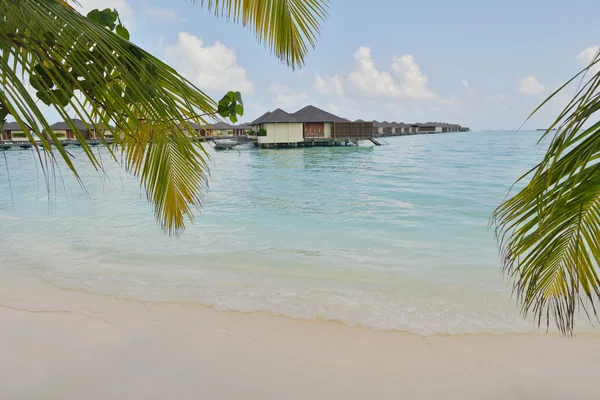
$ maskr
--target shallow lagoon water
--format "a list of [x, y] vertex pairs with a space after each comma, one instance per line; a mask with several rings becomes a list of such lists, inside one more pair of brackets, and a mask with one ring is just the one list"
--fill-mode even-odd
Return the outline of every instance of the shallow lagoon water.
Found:
[[4, 280], [21, 277], [41, 279], [54, 285], [143, 301], [195, 303], [225, 310], [260, 311], [294, 318], [331, 320], [375, 329], [408, 331], [418, 334], [536, 332], [533, 320], [523, 320], [502, 274], [493, 231], [488, 228], [489, 217], [516, 179], [540, 160], [546, 146], [536, 144], [541, 132], [471, 132], [387, 138], [390, 146], [373, 146], [261, 150], [245, 145], [229, 151], [212, 152], [210, 187], [201, 211], [180, 238], [169, 238], [160, 231], [140, 184], [103, 153], [106, 175], [101, 175], [85, 164], [82, 149], [70, 148], [83, 179], [84, 189], [63, 165], [51, 176], [49, 197], [40, 168], [31, 151], [13, 150], [5, 152], [10, 174], [10, 185], [5, 166], [0, 169], [0, 277]]

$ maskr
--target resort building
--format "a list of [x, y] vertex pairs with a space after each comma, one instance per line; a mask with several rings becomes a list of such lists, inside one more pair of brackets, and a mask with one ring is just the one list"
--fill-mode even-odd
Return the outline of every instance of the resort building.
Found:
[[385, 122], [372, 121], [374, 136], [387, 136], [420, 134], [429, 134], [449, 132], [468, 131], [468, 128], [464, 129], [459, 124], [452, 124], [437, 122], [418, 123], [410, 124], [383, 121]]
[[365, 139], [371, 140], [373, 136], [373, 126], [371, 122], [352, 122], [311, 105], [309, 105], [293, 113], [289, 113], [281, 109], [277, 109], [272, 112], [267, 112], [248, 125], [258, 133], [257, 142], [258, 147], [294, 147], [306, 145], [335, 145], [350, 141], [354, 142]]
[[24, 142], [29, 142], [30, 140], [27, 135], [27, 134], [20, 126], [17, 122], [10, 122], [3, 125], [2, 131], [1, 138], [0, 136], [1, 141]]
[[103, 125], [99, 124], [98, 129], [91, 129], [89, 132], [89, 139], [95, 140], [101, 138], [100, 132], [102, 135], [105, 139], [112, 139], [113, 137], [113, 131], [116, 129], [110, 125], [104, 129], [102, 129]]
[[[205, 129], [201, 127], [197, 124], [191, 121], [188, 121], [189, 126], [191, 126], [191, 129], [195, 132], [194, 135], [206, 136], [207, 133]], [[179, 124], [180, 129], [185, 130], [189, 129], [189, 127], [187, 127], [181, 124]], [[188, 131], [189, 135], [189, 136], [193, 136], [192, 131]]]
[[208, 135], [213, 136], [232, 136], [234, 132], [233, 133], [234, 128], [233, 126], [224, 122], [216, 123], [204, 126], [204, 129]]
[[[229, 124], [222, 122], [200, 126], [193, 122], [189, 121], [189, 125], [201, 136], [238, 136], [245, 135], [247, 130], [251, 130], [250, 126], [243, 124], [237, 126]], [[183, 129], [185, 128], [181, 125], [179, 126]]]
[[373, 130], [373, 135], [376, 136], [381, 136], [383, 133], [383, 124], [379, 122], [374, 120], [375, 121], [372, 121]]
[[[52, 124], [50, 127], [59, 140], [76, 140], [75, 133], [71, 129], [70, 125], [63, 121]], [[77, 119], [72, 120], [73, 125], [77, 128], [82, 135], [84, 140], [88, 140], [90, 137], [90, 132], [86, 126], [81, 120]]]
[[397, 134], [409, 134], [409, 130], [408, 129], [409, 127], [410, 126], [404, 123], [398, 123], [397, 125], [396, 123], [395, 132]]
[[392, 122], [392, 123], [385, 121], [381, 123], [382, 127], [382, 132], [384, 135], [385, 137], [386, 135], [388, 136], [394, 133], [395, 125], [397, 123]]
[[441, 124], [428, 122], [430, 123], [420, 124], [418, 127], [418, 132], [421, 133], [441, 133], [443, 132], [443, 128]]
[[239, 136], [246, 135], [246, 132], [251, 129], [250, 125], [246, 124], [239, 124], [241, 125], [233, 126], [232, 125], [233, 131], [233, 135], [235, 136]]

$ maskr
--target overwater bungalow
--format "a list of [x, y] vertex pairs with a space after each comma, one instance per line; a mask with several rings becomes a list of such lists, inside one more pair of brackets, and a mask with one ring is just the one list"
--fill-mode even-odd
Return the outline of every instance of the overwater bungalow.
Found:
[[251, 130], [251, 128], [249, 124], [238, 124], [240, 125], [236, 125], [232, 126], [233, 130], [233, 135], [235, 136], [239, 136], [246, 135], [247, 130]]
[[[49, 126], [60, 141], [76, 140], [75, 133], [72, 131], [70, 125], [66, 122], [60, 121]], [[84, 122], [78, 119], [72, 119], [72, 123], [79, 131], [82, 135], [85, 140], [90, 140], [90, 132]]]
[[29, 132], [25, 132], [17, 122], [10, 122], [3, 125], [2, 131], [1, 141], [8, 142], [25, 142], [29, 143], [30, 140], [27, 134]]
[[372, 123], [372, 132], [374, 136], [381, 136], [383, 132], [383, 125], [379, 122], [374, 120], [370, 123]]
[[383, 121], [384, 122], [372, 121], [373, 129], [373, 136], [393, 136], [400, 135], [423, 134], [428, 134], [450, 132], [457, 132], [462, 130], [461, 126], [457, 124], [451, 124], [439, 122], [415, 123], [411, 124]]
[[217, 122], [217, 123], [206, 125], [203, 127], [206, 131], [208, 135], [213, 136], [233, 136], [233, 132], [234, 128], [233, 126], [227, 123], [223, 122]]
[[407, 134], [409, 133], [407, 129], [410, 126], [404, 123], [397, 123], [394, 128], [394, 133], [398, 135], [402, 135]]
[[394, 122], [389, 122], [385, 121], [381, 123], [382, 125], [382, 132], [384, 136], [389, 136], [393, 134], [394, 132], [395, 127], [396, 123]]
[[349, 142], [356, 142], [360, 140], [371, 140], [373, 136], [373, 124], [369, 122], [352, 122], [311, 105], [309, 105], [293, 113], [289, 113], [281, 109], [265, 113], [250, 124], [255, 131], [259, 132], [257, 139], [257, 147], [290, 147], [324, 145], [337, 145]]
[[113, 139], [113, 133], [115, 129], [114, 127], [110, 126], [104, 127], [103, 124], [99, 124], [95, 130], [93, 127], [94, 126], [90, 126], [89, 136], [90, 141], [91, 140], [101, 140], [101, 137], [100, 132], [106, 140], [110, 140]]
[[429, 123], [420, 124], [418, 127], [418, 132], [421, 133], [442, 133], [443, 131], [442, 126], [440, 123], [428, 122]]

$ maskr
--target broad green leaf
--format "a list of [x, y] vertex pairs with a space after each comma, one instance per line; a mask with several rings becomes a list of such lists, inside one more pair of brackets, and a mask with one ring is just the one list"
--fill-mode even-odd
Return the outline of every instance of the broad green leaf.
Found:
[[128, 40], [130, 39], [130, 35], [128, 31], [123, 25], [120, 24], [116, 26], [116, 32], [118, 35], [126, 40]]
[[87, 17], [96, 22], [104, 26], [105, 26], [111, 30], [113, 30], [115, 26], [111, 11], [110, 9], [106, 9], [102, 11], [98, 10], [99, 9], [94, 9], [88, 13]]

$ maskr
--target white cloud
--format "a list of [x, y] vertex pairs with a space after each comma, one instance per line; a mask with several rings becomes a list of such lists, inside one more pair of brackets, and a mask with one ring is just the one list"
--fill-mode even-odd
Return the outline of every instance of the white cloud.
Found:
[[184, 21], [184, 19], [179, 16], [176, 11], [170, 9], [150, 7], [144, 10], [144, 14], [150, 17], [154, 21], [160, 23], [167, 23]]
[[177, 44], [171, 45], [166, 45], [165, 49], [168, 63], [202, 90], [224, 92], [230, 90], [237, 90], [245, 94], [253, 93], [253, 84], [248, 80], [245, 69], [238, 65], [235, 52], [219, 42], [215, 42], [212, 46], [205, 46], [201, 38], [186, 32], [179, 32]]
[[275, 108], [281, 108], [289, 112], [294, 112], [298, 108], [304, 107], [307, 104], [308, 96], [306, 92], [298, 92], [292, 88], [282, 84], [276, 84], [269, 87], [268, 92], [271, 97], [274, 104], [275, 104]]
[[527, 76], [519, 78], [519, 87], [518, 91], [524, 94], [529, 95], [534, 95], [539, 94], [543, 92], [546, 87], [538, 81], [536, 77], [532, 76]]
[[469, 98], [474, 96], [475, 90], [474, 88], [470, 87], [469, 82], [465, 79], [464, 78], [461, 82], [461, 84], [465, 89], [467, 97], [469, 97]]
[[367, 47], [360, 47], [354, 55], [356, 70], [349, 74], [349, 81], [360, 91], [366, 93], [370, 93], [374, 95], [387, 96], [399, 96], [399, 89], [391, 76], [388, 72], [382, 72], [377, 69], [371, 57], [371, 50]]
[[117, 10], [121, 19], [125, 25], [129, 24], [130, 20], [134, 13], [132, 8], [127, 0], [78, 0], [79, 6], [76, 3], [74, 6], [81, 14], [85, 15], [94, 9], [98, 9], [102, 10], [108, 8]]
[[342, 79], [338, 74], [328, 77], [327, 76], [323, 77], [319, 75], [315, 75], [314, 87], [317, 92], [323, 94], [330, 94], [343, 95], [344, 93]]
[[352, 86], [359, 91], [377, 97], [393, 97], [411, 99], [432, 99], [437, 96], [427, 89], [428, 78], [422, 74], [419, 67], [415, 62], [411, 54], [393, 58], [392, 69], [398, 81], [388, 72], [378, 70], [374, 62], [371, 57], [371, 50], [367, 47], [360, 47], [354, 55], [355, 63], [355, 70], [348, 75], [348, 79]]
[[[579, 53], [576, 57], [576, 59], [583, 62], [585, 67], [586, 66], [590, 65], [600, 50], [600, 45], [595, 45], [597, 46], [592, 46], [587, 48]], [[589, 71], [588, 73], [593, 75], [600, 71], [600, 62], [594, 65]]]
[[401, 96], [410, 99], [432, 99], [437, 96], [427, 89], [428, 77], [422, 74], [420, 68], [416, 63], [412, 55], [404, 55], [398, 58], [394, 58], [392, 69], [401, 81], [400, 86]]

